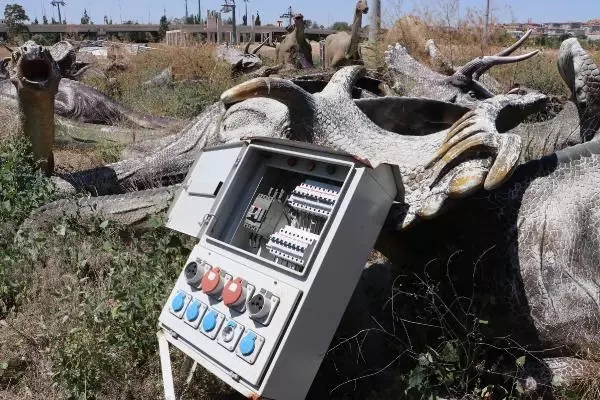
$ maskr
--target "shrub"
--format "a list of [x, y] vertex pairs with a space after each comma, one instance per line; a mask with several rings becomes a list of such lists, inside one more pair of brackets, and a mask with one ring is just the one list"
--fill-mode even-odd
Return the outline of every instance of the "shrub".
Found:
[[52, 181], [37, 169], [30, 151], [30, 144], [24, 139], [17, 137], [11, 137], [0, 141], [0, 319], [16, 304], [18, 295], [23, 291], [25, 282], [20, 277], [19, 272], [11, 268], [12, 260], [16, 256], [13, 247], [14, 236], [19, 226], [33, 210], [50, 201], [56, 196]]

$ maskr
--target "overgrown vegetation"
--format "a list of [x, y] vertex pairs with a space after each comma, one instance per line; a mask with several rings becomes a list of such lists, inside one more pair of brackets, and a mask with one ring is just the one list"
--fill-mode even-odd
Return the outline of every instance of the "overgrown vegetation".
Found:
[[[130, 56], [123, 50], [115, 49], [114, 54], [113, 66], [108, 69], [107, 78], [92, 78], [85, 82], [99, 89], [137, 110], [158, 115], [166, 115], [184, 118], [191, 118], [197, 115], [204, 107], [217, 101], [221, 93], [235, 83], [228, 66], [215, 58], [215, 46], [206, 44], [182, 48], [176, 48], [159, 45], [153, 50]], [[171, 66], [175, 83], [164, 87], [144, 87], [142, 83], [154, 77]]]

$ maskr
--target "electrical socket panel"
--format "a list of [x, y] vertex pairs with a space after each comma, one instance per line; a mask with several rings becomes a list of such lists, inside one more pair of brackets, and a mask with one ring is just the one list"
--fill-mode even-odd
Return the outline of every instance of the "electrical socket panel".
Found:
[[403, 195], [398, 167], [382, 165], [374, 169], [364, 165], [350, 155], [311, 145], [283, 140], [261, 138], [204, 150], [193, 166], [169, 212], [167, 227], [197, 237], [199, 241], [192, 251], [160, 315], [159, 324], [170, 342], [241, 393], [256, 398], [303, 399], [308, 391], [362, 272], [365, 263], [393, 202]]

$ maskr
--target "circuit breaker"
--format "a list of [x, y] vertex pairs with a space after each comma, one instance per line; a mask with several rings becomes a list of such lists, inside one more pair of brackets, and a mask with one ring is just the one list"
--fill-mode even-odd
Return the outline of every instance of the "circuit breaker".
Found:
[[[230, 145], [204, 150], [193, 166], [168, 215], [167, 227], [197, 237], [199, 241], [192, 251], [160, 315], [161, 337], [247, 397], [289, 400], [305, 398], [362, 272], [365, 263], [394, 200], [400, 199], [403, 194], [397, 166], [384, 165], [370, 169], [350, 155], [311, 145], [277, 139], [253, 139]], [[165, 384], [167, 399], [169, 390]]]

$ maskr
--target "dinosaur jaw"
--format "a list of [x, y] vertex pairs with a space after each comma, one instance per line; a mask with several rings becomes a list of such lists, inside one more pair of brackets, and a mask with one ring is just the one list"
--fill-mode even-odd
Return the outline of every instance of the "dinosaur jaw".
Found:
[[24, 89], [35, 92], [51, 92], [56, 93], [60, 79], [60, 75], [58, 71], [58, 66], [47, 49], [27, 43], [17, 52], [13, 56], [12, 62], [13, 66], [12, 71], [12, 80], [19, 91]]

